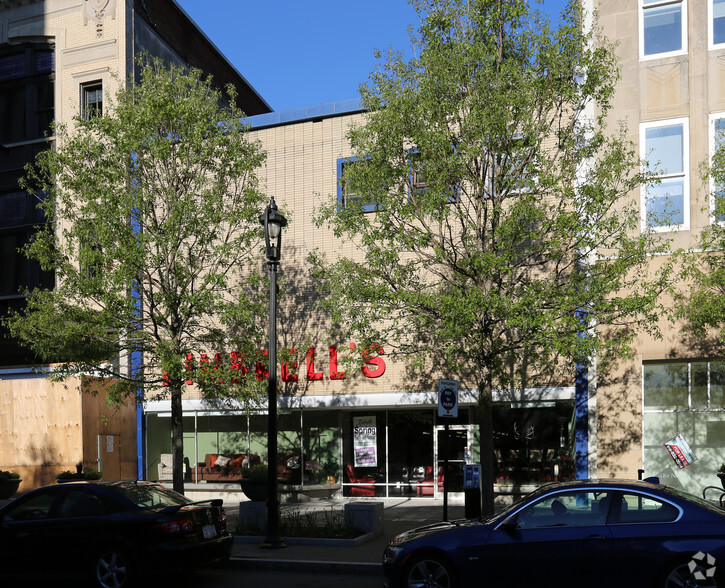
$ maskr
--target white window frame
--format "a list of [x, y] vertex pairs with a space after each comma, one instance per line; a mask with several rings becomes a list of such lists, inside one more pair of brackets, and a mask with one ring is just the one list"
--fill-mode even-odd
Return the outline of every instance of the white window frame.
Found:
[[[649, 60], [658, 59], [671, 56], [687, 54], [688, 50], [688, 11], [687, 0], [661, 0], [645, 5], [643, 0], [638, 0], [639, 6], [638, 10], [639, 18], [639, 51], [641, 60]], [[674, 5], [679, 3], [681, 12], [681, 48], [674, 51], [645, 55], [644, 13], [648, 9], [657, 8], [668, 5]]]
[[725, 41], [716, 44], [714, 41], [714, 0], [708, 0], [708, 43], [709, 49], [725, 48]]
[[[709, 160], [711, 161], [716, 149], [716, 143], [715, 122], [719, 120], [725, 121], [725, 112], [718, 112], [709, 114]], [[708, 186], [709, 218], [710, 224], [716, 224], [715, 213], [715, 206], [714, 197], [715, 185], [714, 180], [710, 176]], [[723, 146], [725, 146], [725, 129], [723, 129]], [[719, 221], [720, 226], [725, 226], [725, 221]]]
[[[640, 124], [640, 156], [643, 161], [649, 161], [646, 139], [646, 133], [648, 129], [682, 125], [683, 135], [683, 172], [658, 174], [658, 178], [662, 180], [681, 177], [683, 181], [682, 223], [673, 225], [647, 226], [647, 191], [646, 186], [641, 186], [640, 193], [641, 226], [642, 230], [651, 230], [657, 232], [670, 232], [676, 230], [688, 230], [690, 226], [690, 178], [689, 145], [689, 117], [651, 121]], [[651, 166], [657, 166], [658, 162], [653, 161]]]

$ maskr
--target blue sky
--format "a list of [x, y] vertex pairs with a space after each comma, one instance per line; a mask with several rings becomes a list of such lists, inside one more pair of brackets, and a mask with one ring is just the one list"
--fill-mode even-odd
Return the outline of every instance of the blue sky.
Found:
[[[254, 88], [277, 111], [358, 97], [358, 86], [366, 80], [375, 67], [374, 50], [391, 48], [405, 52], [410, 46], [407, 29], [409, 25], [418, 22], [415, 12], [406, 0], [366, 0], [362, 2], [323, 0], [176, 0], [179, 4]], [[566, 0], [544, 0], [544, 9], [554, 14], [560, 12]]]

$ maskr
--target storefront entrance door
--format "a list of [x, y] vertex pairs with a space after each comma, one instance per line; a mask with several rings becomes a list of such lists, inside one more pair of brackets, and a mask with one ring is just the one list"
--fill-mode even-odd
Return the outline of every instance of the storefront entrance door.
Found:
[[98, 435], [99, 470], [103, 472], [103, 479], [109, 481], [121, 480], [120, 461], [120, 436], [116, 435]]
[[436, 469], [438, 473], [437, 480], [434, 486], [434, 496], [442, 498], [445, 484], [444, 465], [446, 454], [448, 457], [448, 486], [449, 498], [458, 498], [463, 499], [464, 466], [473, 442], [473, 425], [450, 425], [447, 438], [445, 427], [440, 425], [435, 427], [436, 431], [435, 440]]

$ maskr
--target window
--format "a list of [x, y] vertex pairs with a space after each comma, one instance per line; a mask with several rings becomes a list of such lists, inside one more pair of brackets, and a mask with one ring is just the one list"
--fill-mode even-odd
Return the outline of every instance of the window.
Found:
[[422, 168], [423, 168], [424, 163], [420, 154], [418, 151], [411, 151], [409, 154], [410, 176], [410, 191], [413, 196], [423, 196], [429, 189], [425, 173]]
[[[55, 84], [54, 46], [46, 43], [21, 44], [0, 48], [0, 142], [4, 146], [0, 155], [0, 259], [4, 260], [0, 277], [0, 317], [10, 308], [21, 312], [24, 306], [24, 288], [53, 287], [54, 273], [43, 271], [38, 263], [28, 259], [18, 250], [29, 241], [39, 224], [47, 222], [37, 205], [36, 198], [18, 190], [18, 178], [24, 174], [23, 167], [25, 163], [34, 161], [38, 153], [52, 144], [45, 139], [51, 133], [51, 124], [54, 120]], [[0, 324], [0, 365], [10, 365], [29, 362], [28, 352]]]
[[659, 523], [674, 522], [679, 518], [680, 510], [673, 505], [650, 496], [631, 493], [623, 493], [621, 497], [621, 501], [617, 502], [610, 517], [610, 522], [615, 524], [619, 523], [623, 524], [632, 523]]
[[[710, 183], [710, 202], [711, 222], [725, 223], [725, 186], [711, 178]], [[718, 149], [725, 149], [725, 114], [710, 115], [710, 157], [713, 157]]]
[[353, 191], [346, 175], [353, 165], [359, 165], [366, 160], [351, 158], [347, 159], [339, 159], [337, 163], [338, 193], [337, 192], [338, 210], [350, 208], [359, 208], [359, 212], [374, 212], [380, 209], [380, 200], [373, 195], [367, 196], [362, 196]]
[[725, 364], [720, 362], [701, 362], [648, 363], [643, 365], [644, 389], [644, 405], [645, 411], [665, 410], [670, 411], [693, 411], [702, 410], [721, 411], [725, 406]]
[[81, 85], [81, 117], [88, 119], [102, 116], [103, 110], [103, 93], [102, 84], [99, 80]]
[[[679, 487], [691, 493], [701, 495], [703, 487], [713, 484], [709, 479], [722, 463], [725, 452], [725, 363], [721, 360], [701, 360], [695, 361], [646, 362], [642, 367], [643, 399], [642, 437], [643, 453], [643, 467], [648, 476], [656, 476], [671, 486]], [[690, 463], [696, 459], [697, 467], [684, 467], [674, 459], [665, 446], [681, 434], [694, 453], [687, 458]]]
[[0, 81], [4, 81], [21, 78], [26, 76], [28, 67], [25, 52], [21, 52], [8, 55], [0, 56]]
[[725, 0], [710, 0], [709, 36], [711, 47], [723, 44], [725, 44]]
[[[428, 180], [427, 175], [424, 169], [425, 163], [419, 151], [412, 151], [409, 153], [410, 169], [410, 192], [412, 196], [421, 196], [427, 193], [432, 187]], [[454, 185], [447, 186], [447, 203], [452, 204], [456, 203], [458, 199], [458, 191]]]
[[108, 513], [100, 498], [82, 488], [70, 488], [63, 497], [58, 508], [57, 516], [62, 517], [78, 517], [104, 515]]
[[611, 498], [611, 492], [604, 490], [582, 490], [573, 492], [564, 492], [550, 495], [532, 505], [525, 508], [517, 516], [516, 522], [519, 528], [526, 529], [559, 526], [576, 527], [606, 524]]
[[54, 115], [54, 53], [52, 47], [45, 45], [30, 45], [22, 47], [14, 47], [6, 52], [0, 52], [0, 142], [5, 145], [44, 138], [49, 131]]
[[689, 180], [688, 176], [689, 164], [688, 150], [689, 140], [687, 118], [664, 122], [659, 122], [642, 124], [640, 142], [642, 151], [641, 156], [657, 174], [659, 182], [648, 186], [643, 190], [642, 217], [642, 225], [663, 230], [674, 228], [689, 228]]
[[641, 0], [640, 37], [640, 53], [642, 57], [659, 57], [672, 54], [683, 53], [687, 51], [687, 28], [686, 17], [687, 11], [686, 0]]
[[53, 504], [58, 493], [57, 489], [50, 489], [47, 491], [42, 491], [30, 496], [27, 499], [22, 497], [12, 503], [5, 512], [3, 521], [22, 521], [37, 520], [49, 518]]
[[103, 279], [105, 275], [103, 268], [103, 258], [101, 246], [95, 244], [91, 244], [83, 247], [81, 251], [80, 261], [81, 273], [86, 279], [91, 280]]
[[671, 364], [647, 364], [643, 366], [644, 374], [644, 386], [645, 392], [644, 403], [645, 409], [676, 410], [682, 410], [689, 408], [689, 378], [688, 363], [673, 363]]
[[413, 192], [416, 194], [424, 194], [428, 189], [427, 183], [424, 175], [422, 171], [415, 166], [413, 167], [412, 174], [411, 183]]

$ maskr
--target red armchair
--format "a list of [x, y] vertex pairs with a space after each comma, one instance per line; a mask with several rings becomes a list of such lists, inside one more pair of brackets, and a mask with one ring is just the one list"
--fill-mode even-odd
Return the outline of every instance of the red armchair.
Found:
[[[434, 495], [433, 466], [426, 466], [426, 473], [424, 479], [417, 482], [417, 496], [430, 496]], [[438, 470], [437, 483], [439, 492], [444, 492], [444, 477], [443, 468], [439, 466]]]
[[375, 489], [374, 484], [375, 480], [373, 476], [357, 474], [354, 468], [350, 463], [345, 466], [345, 472], [349, 483], [354, 485], [349, 486], [349, 496], [359, 496], [370, 497], [375, 496]]

